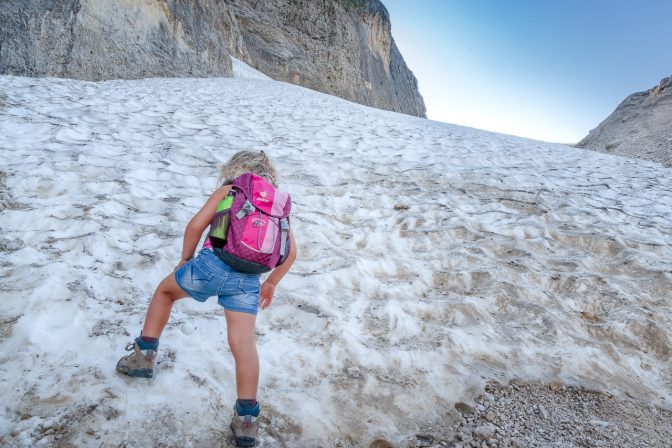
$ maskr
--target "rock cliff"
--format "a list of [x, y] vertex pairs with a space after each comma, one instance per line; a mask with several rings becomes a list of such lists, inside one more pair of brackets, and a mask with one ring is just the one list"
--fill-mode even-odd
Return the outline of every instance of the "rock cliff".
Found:
[[187, 0], [179, 2], [158, 0], [4, 0], [0, 5], [0, 73], [30, 76], [51, 76], [90, 80], [123, 79], [163, 76], [231, 76], [230, 51], [242, 52], [236, 46], [241, 43], [235, 21], [227, 5], [215, 0]]
[[658, 86], [652, 88], [647, 91], [635, 93], [629, 96], [617, 107], [615, 111], [579, 142], [577, 146], [608, 153], [654, 161], [672, 167], [672, 76], [663, 79]]
[[341, 97], [358, 103], [418, 116], [425, 116], [424, 102], [418, 91], [417, 81], [406, 65], [392, 37], [389, 14], [381, 2], [376, 0], [229, 0], [239, 24], [249, 55], [235, 55], [255, 68], [277, 80], [282, 80]]
[[150, 77], [185, 77], [231, 76], [231, 54], [275, 79], [290, 82], [370, 106], [425, 117], [425, 107], [412, 72], [408, 69], [391, 36], [389, 15], [379, 0], [3, 0], [0, 5], [0, 74], [65, 77], [85, 80], [128, 79]]

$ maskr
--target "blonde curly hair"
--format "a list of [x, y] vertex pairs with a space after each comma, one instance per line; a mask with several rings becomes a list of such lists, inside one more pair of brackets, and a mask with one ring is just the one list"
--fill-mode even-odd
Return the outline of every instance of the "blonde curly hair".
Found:
[[232, 184], [234, 179], [248, 171], [262, 177], [276, 187], [278, 186], [278, 175], [276, 170], [267, 154], [264, 151], [245, 150], [234, 153], [226, 163], [219, 168], [219, 181], [220, 185], [225, 185]]

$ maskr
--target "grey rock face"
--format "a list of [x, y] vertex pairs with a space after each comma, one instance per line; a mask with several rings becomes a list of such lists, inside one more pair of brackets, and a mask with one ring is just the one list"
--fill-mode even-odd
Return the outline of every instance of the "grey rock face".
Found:
[[633, 94], [629, 96], [597, 127], [590, 131], [589, 135], [579, 142], [577, 146], [603, 152], [658, 162], [668, 166], [672, 166], [672, 77], [662, 79], [659, 85], [647, 91]]
[[377, 0], [228, 0], [238, 20], [249, 55], [235, 54], [252, 66], [275, 79], [293, 83], [369, 106], [425, 117], [424, 101], [418, 91], [417, 80], [406, 65], [392, 37], [389, 15], [382, 3]]
[[230, 50], [245, 54], [235, 20], [226, 4], [216, 0], [187, 0], [178, 2], [158, 0], [5, 0], [0, 3], [0, 73], [30, 76], [52, 76], [91, 80], [115, 79], [119, 78], [128, 79], [159, 76], [231, 76]]
[[406, 65], [391, 36], [389, 15], [379, 0], [18, 0], [1, 0], [0, 8], [0, 73], [28, 76], [50, 76], [89, 80], [128, 79], [151, 77], [185, 77], [231, 76], [231, 54], [275, 79], [290, 82], [370, 106], [425, 117], [425, 106], [417, 88], [417, 81]]

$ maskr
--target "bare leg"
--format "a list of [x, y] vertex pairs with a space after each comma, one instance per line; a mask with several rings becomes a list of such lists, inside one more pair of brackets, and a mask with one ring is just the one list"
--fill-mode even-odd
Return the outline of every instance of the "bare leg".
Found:
[[147, 337], [160, 338], [162, 332], [169, 318], [172, 307], [174, 302], [189, 295], [176, 284], [174, 273], [171, 273], [159, 284], [150, 303], [142, 331], [142, 335]]
[[236, 368], [236, 376], [237, 396], [241, 399], [256, 399], [257, 390], [259, 378], [259, 362], [256, 348], [255, 331], [255, 326], [256, 316], [248, 313], [225, 310], [225, 314], [227, 322], [227, 333], [229, 345], [235, 360]]

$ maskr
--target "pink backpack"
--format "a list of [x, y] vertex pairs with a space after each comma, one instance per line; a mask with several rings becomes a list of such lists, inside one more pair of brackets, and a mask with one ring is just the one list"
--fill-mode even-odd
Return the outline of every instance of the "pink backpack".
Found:
[[285, 261], [289, 253], [289, 215], [291, 208], [291, 199], [289, 194], [278, 190], [263, 178], [252, 173], [245, 173], [234, 180], [230, 194], [219, 205], [210, 227], [209, 237], [215, 254], [235, 270], [248, 273], [260, 273], [269, 271]]

